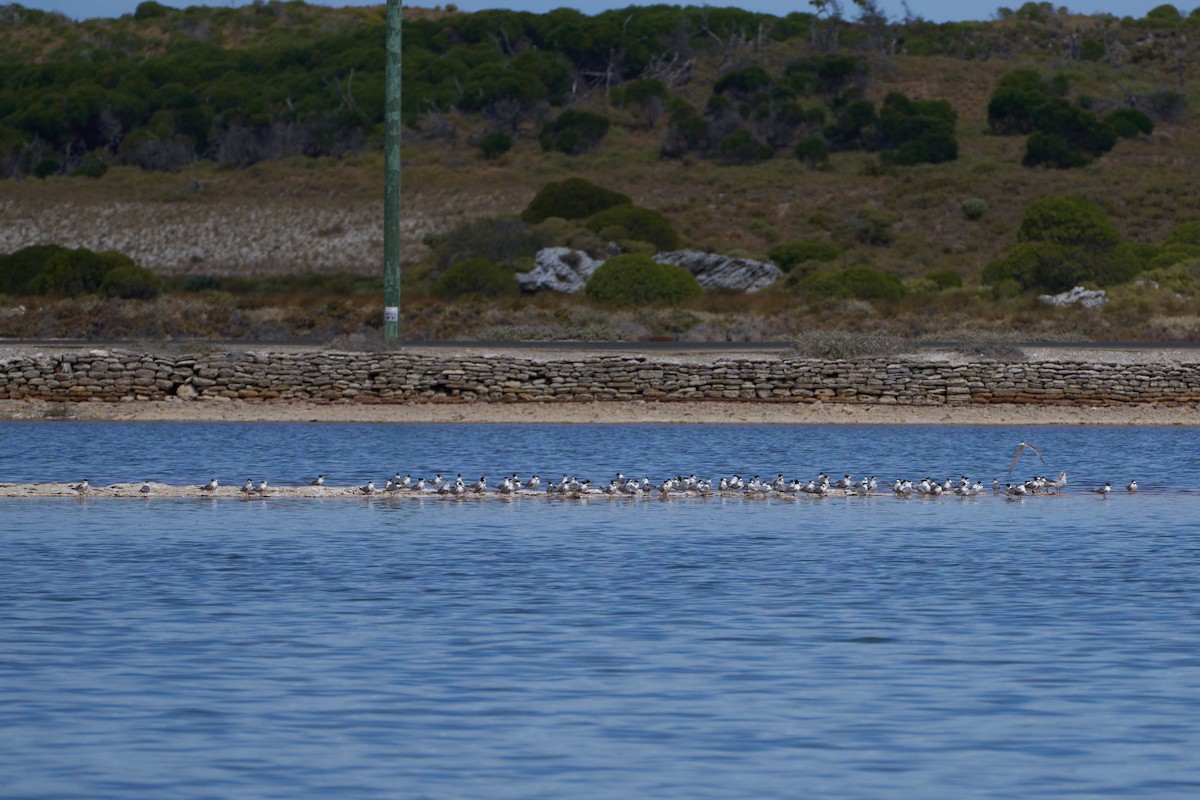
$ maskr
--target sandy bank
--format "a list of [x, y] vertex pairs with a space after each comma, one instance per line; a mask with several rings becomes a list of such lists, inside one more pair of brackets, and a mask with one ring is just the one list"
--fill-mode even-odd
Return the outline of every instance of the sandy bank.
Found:
[[611, 424], [615, 423], [796, 424], [1107, 425], [1200, 426], [1200, 408], [1193, 406], [1120, 405], [1093, 408], [1039, 405], [908, 406], [830, 403], [730, 402], [713, 401], [534, 403], [456, 403], [352, 404], [127, 401], [123, 402], [58, 402], [35, 400], [0, 401], [0, 420], [57, 420], [135, 422], [291, 422], [348, 423]]

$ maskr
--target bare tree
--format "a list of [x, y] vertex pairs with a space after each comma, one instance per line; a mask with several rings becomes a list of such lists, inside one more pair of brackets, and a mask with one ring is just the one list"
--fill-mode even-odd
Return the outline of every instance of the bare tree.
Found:
[[816, 10], [811, 30], [813, 44], [818, 50], [831, 51], [837, 48], [840, 38], [841, 29], [844, 24], [844, 9], [840, 0], [809, 0], [809, 4]]
[[652, 59], [643, 70], [639, 77], [643, 79], [653, 79], [662, 82], [666, 87], [671, 88], [678, 85], [685, 85], [690, 81], [691, 73], [695, 63], [695, 58], [681, 59], [679, 52], [672, 51], [669, 54], [665, 52]]
[[334, 86], [341, 100], [343, 106], [358, 113], [359, 109], [353, 95], [352, 83], [355, 73], [355, 69], [351, 68], [344, 85], [339, 77], [331, 77], [330, 81]]
[[485, 105], [481, 110], [482, 115], [492, 129], [513, 136], [517, 134], [526, 114], [525, 104], [516, 98], [504, 97], [495, 100]]
[[613, 47], [609, 51], [604, 68], [600, 70], [581, 71], [580, 75], [590, 79], [593, 85], [604, 87], [605, 96], [608, 97], [614, 84], [618, 83], [622, 80], [621, 65], [625, 56], [623, 48]]
[[868, 49], [875, 54], [886, 64], [890, 64], [895, 57], [898, 40], [892, 22], [876, 0], [852, 0], [859, 10], [857, 21], [866, 33]]

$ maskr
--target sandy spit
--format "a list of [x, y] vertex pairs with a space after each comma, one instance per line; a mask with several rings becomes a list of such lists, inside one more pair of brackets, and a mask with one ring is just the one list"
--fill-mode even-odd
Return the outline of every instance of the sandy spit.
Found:
[[640, 401], [625, 402], [433, 403], [375, 404], [254, 403], [237, 401], [180, 401], [60, 402], [37, 400], [0, 400], [0, 421], [226, 422], [399, 423], [459, 423], [612, 424], [616, 423], [793, 424], [1031, 425], [1091, 425], [1200, 426], [1200, 407], [1139, 404], [1095, 407], [1025, 405], [911, 406], [827, 403]]

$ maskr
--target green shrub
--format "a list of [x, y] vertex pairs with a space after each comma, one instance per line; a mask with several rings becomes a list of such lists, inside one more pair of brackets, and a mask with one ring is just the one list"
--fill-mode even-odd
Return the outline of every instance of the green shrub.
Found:
[[865, 265], [858, 265], [831, 272], [816, 273], [800, 284], [801, 291], [807, 295], [822, 297], [851, 298], [867, 300], [896, 300], [902, 298], [906, 290], [901, 280], [896, 276]]
[[974, 221], [982, 218], [986, 211], [986, 205], [985, 201], [979, 198], [970, 198], [965, 200], [961, 204], [961, 209], [963, 214], [966, 219]]
[[9, 294], [37, 293], [32, 284], [43, 271], [50, 260], [60, 253], [67, 252], [67, 249], [57, 245], [37, 245], [24, 248], [6, 256], [0, 257], [0, 293]]
[[880, 247], [890, 246], [894, 239], [892, 228], [896, 221], [896, 217], [889, 213], [870, 207], [863, 207], [857, 213], [849, 227], [849, 231], [855, 240], [865, 245]]
[[632, 205], [620, 205], [599, 212], [588, 218], [585, 224], [588, 229], [599, 234], [608, 241], [616, 241], [628, 239], [651, 243], [661, 251], [676, 249], [679, 243], [679, 237], [667, 219], [662, 215], [652, 210]]
[[1080, 56], [1082, 60], [1094, 62], [1100, 61], [1106, 55], [1106, 48], [1103, 42], [1096, 39], [1084, 39], [1082, 44]]
[[612, 98], [615, 105], [635, 110], [650, 128], [655, 122], [665, 109], [669, 95], [668, 89], [661, 81], [654, 79], [637, 79], [629, 82], [614, 92]]
[[1130, 108], [1124, 108], [1114, 111], [1104, 118], [1104, 122], [1112, 128], [1117, 135], [1126, 138], [1133, 138], [1141, 134], [1151, 134], [1154, 129], [1154, 123], [1144, 112]]
[[1019, 244], [1003, 257], [985, 266], [982, 279], [985, 284], [996, 285], [1005, 280], [1013, 280], [1024, 290], [1039, 289], [1051, 292], [1061, 292], [1086, 283], [1102, 286], [1111, 286], [1129, 281], [1141, 272], [1142, 265], [1133, 248], [1120, 245], [1104, 250], [1094, 250], [1077, 246], [1066, 246], [1044, 240]]
[[35, 166], [33, 172], [35, 176], [40, 179], [44, 179], [58, 173], [61, 168], [60, 162], [52, 157], [43, 157]]
[[790, 272], [799, 265], [806, 262], [827, 262], [835, 260], [841, 252], [837, 247], [827, 242], [816, 239], [811, 239], [778, 245], [768, 252], [768, 256], [780, 269], [786, 272]]
[[222, 282], [219, 278], [208, 275], [190, 275], [183, 280], [180, 287], [183, 291], [190, 292], [199, 292], [220, 290]]
[[828, 165], [829, 157], [829, 149], [824, 140], [817, 136], [810, 136], [800, 139], [794, 149], [795, 156], [802, 161], [811, 169], [818, 169]]
[[721, 139], [718, 149], [723, 160], [732, 164], [753, 164], [768, 160], [774, 156], [774, 148], [770, 145], [759, 141], [747, 130], [740, 130]]
[[440, 277], [435, 287], [436, 294], [444, 298], [454, 298], [470, 294], [492, 297], [519, 295], [520, 287], [512, 271], [499, 264], [479, 258], [474, 258], [454, 263]]
[[858, 100], [846, 106], [833, 124], [826, 126], [823, 132], [824, 138], [833, 150], [850, 150], [863, 148], [873, 137], [873, 132], [877, 119], [874, 107], [870, 101]]
[[94, 152], [86, 155], [82, 160], [80, 164], [72, 173], [72, 175], [92, 178], [97, 179], [103, 177], [107, 172], [110, 166], [98, 153]]
[[569, 155], [578, 155], [595, 148], [607, 132], [610, 126], [608, 118], [592, 112], [573, 110], [566, 110], [555, 119], [543, 125], [539, 135], [539, 141], [544, 151], [554, 150]]
[[150, 270], [133, 263], [116, 266], [107, 272], [98, 288], [100, 294], [107, 297], [148, 300], [158, 296], [162, 288], [162, 280]]
[[1200, 244], [1168, 243], [1160, 248], [1148, 259], [1143, 262], [1145, 268], [1154, 269], [1160, 269], [1169, 267], [1186, 260], [1200, 258]]
[[74, 296], [96, 292], [100, 289], [109, 272], [120, 267], [137, 267], [132, 258], [116, 252], [97, 253], [85, 248], [66, 250], [51, 257], [40, 275], [31, 282], [31, 287], [35, 293]]
[[521, 215], [521, 219], [530, 224], [536, 224], [551, 216], [572, 220], [587, 218], [603, 210], [617, 206], [631, 204], [632, 200], [626, 195], [598, 186], [582, 178], [569, 178], [563, 181], [549, 183], [542, 187]]
[[1089, 156], [1081, 150], [1070, 146], [1062, 136], [1038, 131], [1030, 135], [1022, 161], [1023, 166], [1028, 167], [1045, 166], [1060, 169], [1071, 169], [1086, 166], [1091, 160]]
[[1146, 21], [1151, 23], [1157, 27], [1173, 28], [1181, 26], [1184, 19], [1179, 10], [1173, 4], [1162, 4], [1148, 11], [1145, 17]]
[[884, 151], [880, 156], [893, 164], [910, 165], [921, 163], [940, 163], [957, 159], [958, 145], [955, 136], [956, 112], [946, 100], [914, 101], [895, 91], [887, 95], [881, 107], [876, 125], [877, 131], [876, 146]]
[[494, 132], [483, 137], [480, 143], [480, 148], [485, 158], [489, 159], [494, 159], [507, 152], [511, 149], [513, 143], [511, 137], [503, 133], [498, 132]]
[[1113, 247], [1121, 241], [1117, 230], [1098, 207], [1081, 197], [1048, 195], [1033, 201], [1027, 208], [1017, 235], [1020, 242], [1048, 242], [1060, 245], [1099, 250]]
[[685, 299], [698, 296], [703, 292], [693, 273], [683, 267], [655, 262], [651, 256], [636, 254], [625, 254], [611, 258], [595, 270], [585, 286], [586, 295], [593, 300], [623, 306], [632, 306], [662, 302], [675, 304]]
[[728, 92], [738, 96], [748, 95], [770, 86], [772, 82], [771, 76], [761, 67], [757, 65], [752, 65], [742, 69], [727, 73], [716, 80], [713, 86], [713, 95], [720, 95]]
[[134, 18], [139, 21], [142, 21], [166, 15], [170, 9], [167, 7], [153, 0], [146, 0], [138, 4], [134, 13]]
[[1134, 242], [1129, 242], [1124, 244], [1135, 256], [1144, 269], [1148, 268], [1151, 260], [1159, 254], [1161, 249], [1159, 246], [1150, 243]]
[[961, 276], [955, 271], [948, 269], [940, 269], [928, 273], [923, 277], [936, 285], [939, 290], [944, 290], [954, 288], [960, 288], [963, 284]]
[[1200, 245], [1200, 221], [1192, 221], [1183, 223], [1174, 228], [1167, 238], [1165, 244], [1170, 245], [1175, 244]]

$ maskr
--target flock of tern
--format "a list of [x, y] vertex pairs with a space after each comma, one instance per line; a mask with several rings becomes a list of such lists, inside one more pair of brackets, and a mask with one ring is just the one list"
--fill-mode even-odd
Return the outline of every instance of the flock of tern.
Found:
[[[354, 493], [365, 496], [406, 494], [448, 496], [507, 496], [543, 493], [548, 496], [575, 497], [598, 495], [634, 497], [647, 496], [735, 496], [764, 497], [893, 495], [902, 498], [933, 498], [944, 496], [972, 497], [987, 493], [1014, 499], [1033, 495], [1062, 493], [1067, 486], [1067, 475], [1064, 471], [1056, 478], [1040, 476], [1015, 483], [992, 479], [989, 492], [982, 482], [965, 477], [940, 481], [927, 477], [917, 481], [897, 478], [892, 483], [882, 482], [873, 476], [855, 480], [848, 474], [837, 480], [823, 473], [810, 480], [788, 479], [781, 473], [766, 481], [757, 475], [747, 480], [738, 475], [711, 479], [678, 475], [655, 483], [647, 476], [640, 479], [627, 477], [621, 473], [600, 486], [592, 486], [592, 481], [564, 474], [560, 480], [543, 482], [537, 474], [524, 481], [516, 474], [506, 476], [493, 485], [485, 475], [474, 481], [465, 481], [460, 473], [453, 479], [444, 479], [440, 474], [427, 478], [396, 474], [378, 486], [374, 480], [349, 489]], [[266, 480], [247, 479], [239, 490], [245, 495], [266, 496], [272, 488]], [[1008, 472], [1015, 470], [1024, 452], [1031, 451], [1045, 464], [1042, 454], [1032, 445], [1022, 442], [1018, 446]], [[221, 485], [216, 477], [195, 488], [202, 493], [215, 494]], [[67, 488], [81, 496], [90, 490], [89, 482], [85, 479]], [[1111, 482], [1088, 491], [1105, 496], [1112, 492]], [[321, 490], [327, 483], [323, 473], [307, 484]], [[140, 486], [139, 495], [148, 496], [154, 490], [147, 480]], [[1138, 483], [1134, 479], [1124, 487], [1128, 493], [1137, 493]]]

